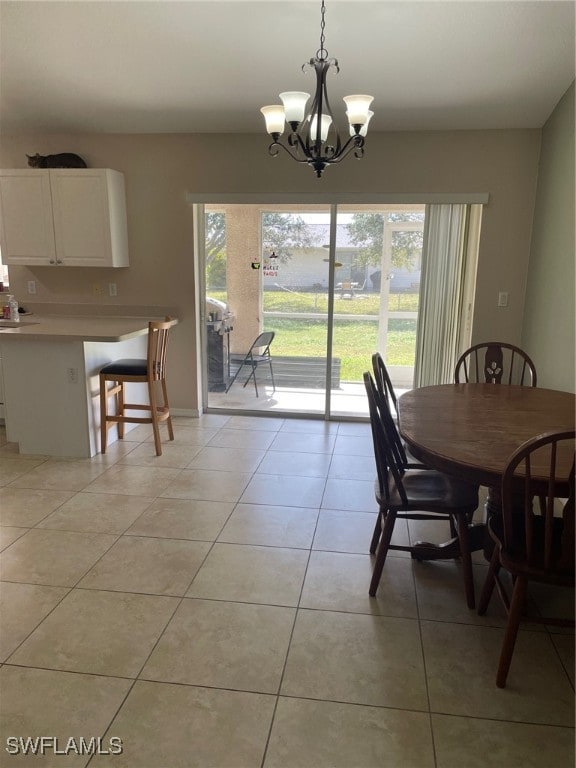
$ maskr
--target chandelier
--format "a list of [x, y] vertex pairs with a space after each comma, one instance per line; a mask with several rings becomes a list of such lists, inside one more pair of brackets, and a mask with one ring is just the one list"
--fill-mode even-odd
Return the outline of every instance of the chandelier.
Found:
[[[266, 130], [273, 140], [268, 149], [271, 156], [277, 156], [281, 147], [296, 161], [310, 165], [319, 179], [327, 165], [338, 163], [352, 152], [358, 158], [363, 157], [365, 138], [373, 112], [368, 109], [374, 97], [366, 95], [352, 95], [344, 97], [347, 108], [346, 113], [349, 125], [349, 136], [345, 142], [340, 135], [329, 104], [326, 83], [327, 73], [332, 66], [339, 73], [338, 61], [334, 58], [328, 58], [328, 52], [325, 48], [325, 1], [321, 2], [321, 24], [320, 47], [314, 58], [302, 66], [304, 73], [313, 68], [316, 74], [316, 91], [310, 109], [305, 109], [311, 94], [300, 92], [285, 92], [279, 94], [282, 104], [261, 107], [266, 123]], [[285, 130], [286, 123], [290, 127], [286, 144], [279, 139]]]

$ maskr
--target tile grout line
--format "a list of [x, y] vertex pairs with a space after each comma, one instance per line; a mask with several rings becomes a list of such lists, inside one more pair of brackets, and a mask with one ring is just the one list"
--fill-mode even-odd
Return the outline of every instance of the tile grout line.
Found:
[[[288, 640], [284, 661], [278, 684], [278, 691], [276, 696], [267, 736], [262, 756], [261, 768], [264, 768], [275, 721], [283, 683], [293, 638], [300, 609], [300, 605], [311, 557], [313, 552], [312, 548], [317, 529], [321, 508], [320, 506], [317, 513], [316, 520], [308, 551], [308, 556], [302, 580], [297, 603], [295, 607], [294, 616], [290, 633]], [[324, 493], [327, 481], [327, 475], [325, 480]]]

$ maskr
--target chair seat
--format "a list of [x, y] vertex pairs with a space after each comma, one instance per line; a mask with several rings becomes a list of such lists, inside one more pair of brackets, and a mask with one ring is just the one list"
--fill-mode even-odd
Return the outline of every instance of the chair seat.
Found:
[[100, 371], [104, 375], [114, 374], [136, 376], [147, 376], [147, 359], [120, 359], [109, 364], [103, 367]]
[[[251, 355], [250, 359], [247, 362], [248, 366], [252, 362], [257, 364], [263, 362], [269, 362], [270, 358], [269, 355]], [[232, 354], [230, 358], [231, 363], [242, 364], [245, 360], [245, 356], [240, 356]]]
[[[463, 509], [473, 511], [479, 506], [478, 488], [434, 470], [426, 469], [422, 470], [410, 469], [404, 473], [402, 481], [410, 508], [417, 509], [420, 504], [427, 511], [436, 511], [446, 513]], [[389, 495], [388, 506], [401, 509], [406, 506], [394, 481], [392, 474], [389, 473]]]

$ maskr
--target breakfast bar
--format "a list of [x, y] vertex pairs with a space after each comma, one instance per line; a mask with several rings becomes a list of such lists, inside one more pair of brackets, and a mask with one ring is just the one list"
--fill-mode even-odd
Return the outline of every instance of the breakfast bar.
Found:
[[[145, 358], [149, 318], [137, 317], [38, 316], [24, 316], [17, 326], [0, 323], [0, 348], [4, 385], [6, 431], [8, 441], [18, 443], [20, 454], [37, 454], [57, 457], [88, 458], [99, 452], [99, 399], [98, 372], [103, 365], [117, 358]], [[134, 402], [144, 402], [145, 394], [136, 385], [130, 395]]]

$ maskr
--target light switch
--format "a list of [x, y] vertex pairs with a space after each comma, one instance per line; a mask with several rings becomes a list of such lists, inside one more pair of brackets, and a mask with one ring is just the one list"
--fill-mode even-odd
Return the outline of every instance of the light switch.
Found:
[[508, 292], [499, 292], [498, 297], [498, 307], [507, 307], [508, 305]]

